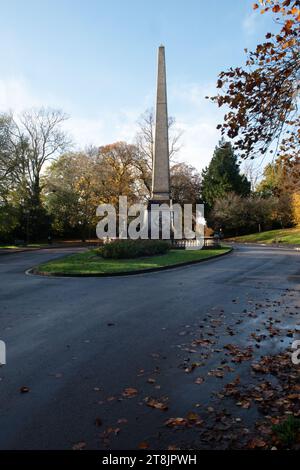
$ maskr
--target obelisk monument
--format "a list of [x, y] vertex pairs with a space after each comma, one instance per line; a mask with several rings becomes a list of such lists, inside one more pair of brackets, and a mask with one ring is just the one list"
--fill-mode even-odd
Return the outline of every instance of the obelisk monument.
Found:
[[158, 53], [158, 64], [157, 87], [156, 116], [155, 138], [154, 145], [154, 151], [152, 173], [152, 191], [150, 203], [166, 203], [170, 202], [170, 179], [169, 156], [168, 120], [167, 101], [166, 69], [165, 58], [165, 47], [160, 45]]

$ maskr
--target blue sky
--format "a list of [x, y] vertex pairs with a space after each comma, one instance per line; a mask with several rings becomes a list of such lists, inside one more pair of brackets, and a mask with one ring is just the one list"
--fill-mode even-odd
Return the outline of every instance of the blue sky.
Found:
[[221, 118], [221, 114], [214, 105], [205, 100], [206, 94], [213, 94], [218, 72], [231, 66], [241, 65], [244, 60], [244, 47], [253, 47], [262, 40], [266, 32], [274, 28], [271, 19], [252, 10], [253, 0], [109, 0], [0, 0], [0, 111], [12, 110], [19, 112], [24, 108], [43, 105], [61, 108], [70, 115], [67, 127], [78, 147], [91, 143], [102, 145], [118, 140], [133, 141], [136, 130], [136, 122], [143, 111], [153, 105], [155, 98], [156, 64], [157, 48], [162, 42], [166, 47], [169, 105], [169, 114], [176, 118], [178, 127], [184, 131], [183, 142], [180, 158], [189, 162], [200, 169], [208, 163], [218, 139], [218, 133], [215, 128]]

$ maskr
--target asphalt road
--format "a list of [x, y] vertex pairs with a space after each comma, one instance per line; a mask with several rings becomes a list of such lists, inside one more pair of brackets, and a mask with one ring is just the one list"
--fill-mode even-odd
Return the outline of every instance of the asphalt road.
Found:
[[[49, 278], [25, 275], [25, 270], [41, 262], [62, 254], [62, 250], [49, 250], [0, 256], [0, 339], [7, 343], [7, 364], [0, 368], [0, 449], [70, 449], [74, 446], [91, 449], [111, 448], [118, 449], [135, 449], [143, 442], [148, 442], [151, 448], [165, 448], [176, 440], [185, 438], [165, 429], [166, 418], [182, 416], [193, 409], [209, 405], [222, 380], [210, 376], [203, 386], [195, 385], [193, 376], [184, 372], [184, 367], [197, 357], [198, 352], [188, 345], [195, 336], [209, 328], [208, 334], [217, 336], [219, 347], [232, 339], [234, 325], [241, 324], [235, 331], [235, 341], [242, 345], [248, 345], [249, 334], [257, 324], [260, 315], [274, 314], [275, 303], [284, 305], [285, 311], [299, 305], [300, 275], [300, 253], [291, 250], [257, 247], [237, 247], [234, 253], [219, 259], [188, 267], [156, 273], [116, 278]], [[290, 346], [288, 342], [274, 338], [258, 352], [263, 355]], [[168, 403], [168, 410], [164, 411], [146, 406], [145, 397], [153, 397], [161, 403]], [[201, 374], [216, 366], [220, 358], [220, 352], [209, 359]], [[283, 326], [287, 328], [299, 324], [299, 317], [289, 316]], [[136, 388], [137, 396], [125, 398], [121, 393], [127, 388]], [[256, 318], [248, 317], [249, 310], [256, 310]], [[28, 393], [21, 393], [21, 387], [28, 387]]]

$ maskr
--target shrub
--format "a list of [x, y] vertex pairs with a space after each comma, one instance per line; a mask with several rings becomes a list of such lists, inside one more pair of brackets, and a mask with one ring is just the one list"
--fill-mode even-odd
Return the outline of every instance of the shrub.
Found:
[[166, 241], [160, 240], [143, 240], [140, 239], [136, 240], [117, 240], [112, 242], [105, 245], [101, 248], [101, 255], [105, 258], [121, 259], [125, 259], [164, 254], [168, 252], [170, 248], [170, 244]]

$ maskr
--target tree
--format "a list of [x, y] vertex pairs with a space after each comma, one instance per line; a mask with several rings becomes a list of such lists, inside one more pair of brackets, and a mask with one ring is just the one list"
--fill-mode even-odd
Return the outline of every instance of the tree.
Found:
[[[152, 165], [154, 153], [155, 122], [155, 118], [153, 109], [147, 109], [138, 122], [139, 128], [136, 136], [135, 143], [137, 150], [135, 161], [136, 167], [149, 195], [151, 194], [152, 170]], [[169, 158], [171, 162], [180, 149], [180, 140], [182, 136], [182, 132], [175, 127], [176, 122], [174, 117], [169, 117]]]
[[241, 217], [243, 209], [242, 198], [238, 195], [234, 193], [230, 192], [225, 195], [221, 198], [216, 199], [213, 210], [210, 217], [210, 222], [212, 226], [216, 229], [222, 228], [225, 232], [225, 234], [238, 234], [240, 230], [244, 229], [244, 224], [245, 222], [244, 217]]
[[92, 225], [96, 226], [97, 188], [97, 177], [99, 176], [95, 171], [95, 161], [82, 151], [75, 153], [68, 153], [61, 156], [49, 167], [45, 176], [45, 200], [46, 206], [53, 219], [52, 225], [54, 233], [62, 236], [79, 235], [83, 240], [88, 237], [91, 230]]
[[97, 222], [96, 209], [100, 203], [110, 203], [118, 207], [119, 196], [128, 196], [129, 202], [136, 202], [139, 196], [139, 183], [137, 179], [134, 163], [136, 148], [122, 141], [96, 149], [91, 148], [84, 152], [75, 152], [62, 155], [49, 167], [45, 177], [45, 199], [47, 208], [53, 219], [53, 227], [56, 233], [62, 236], [80, 236], [83, 240], [94, 235]]
[[279, 154], [294, 170], [295, 181], [299, 182], [300, 170], [299, 162], [300, 132], [299, 100], [300, 80], [300, 0], [260, 0], [260, 5], [255, 3], [254, 8], [263, 14], [267, 12], [275, 14], [275, 19], [280, 28], [277, 34], [267, 33], [265, 42], [259, 44], [254, 52], [249, 52], [245, 67], [231, 68], [227, 71], [220, 73], [217, 86], [223, 92], [212, 98], [219, 106], [227, 106], [229, 111], [224, 118], [224, 123], [217, 126], [222, 130], [222, 134], [235, 139], [235, 148], [240, 149], [242, 158], [253, 158], [263, 155], [270, 149], [271, 144], [275, 141]]
[[136, 202], [143, 197], [141, 189], [142, 182], [141, 182], [137, 173], [136, 165], [137, 157], [137, 150], [136, 146], [128, 144], [125, 142], [118, 142], [98, 148], [99, 149], [98, 160], [99, 168], [102, 173], [102, 183], [103, 189], [106, 195], [106, 201], [116, 205], [118, 204], [119, 196], [127, 196], [130, 203], [131, 202]]
[[260, 231], [271, 226], [274, 221], [277, 202], [275, 198], [272, 197], [266, 198], [255, 196], [242, 197], [234, 193], [229, 193], [224, 196], [216, 200], [211, 216], [212, 223], [215, 228], [222, 228], [227, 235], [238, 235], [255, 231]]
[[[61, 125], [68, 118], [61, 111], [41, 108], [37, 110], [26, 111], [19, 117], [20, 123], [15, 119], [13, 131], [18, 140], [24, 140], [26, 144], [20, 165], [25, 167], [25, 174], [27, 178], [30, 198], [34, 206], [40, 206], [41, 182], [41, 173], [46, 162], [54, 158], [60, 153], [65, 151], [70, 144], [66, 134], [62, 129]], [[15, 174], [18, 178], [18, 167]]]
[[250, 182], [251, 192], [254, 192], [261, 176], [261, 171], [259, 167], [260, 166], [257, 166], [253, 160], [247, 160], [242, 163], [242, 164], [241, 168], [243, 173], [249, 182]]
[[241, 217], [244, 221], [246, 230], [251, 231], [260, 232], [268, 228], [271, 228], [273, 223], [276, 222], [276, 210], [278, 206], [278, 200], [272, 197], [264, 198], [259, 196], [253, 195], [243, 199], [242, 202], [242, 210]]
[[15, 117], [11, 114], [1, 116], [0, 134], [5, 143], [1, 147], [1, 173], [10, 183], [7, 198], [13, 201], [14, 206], [19, 208], [19, 236], [30, 238], [42, 238], [46, 236], [49, 228], [49, 219], [43, 206], [41, 199], [42, 184], [41, 177], [45, 164], [67, 148], [70, 142], [62, 128], [63, 121], [67, 118], [61, 111], [41, 108], [37, 110], [26, 111]]
[[195, 204], [200, 202], [201, 198], [201, 177], [197, 170], [193, 167], [185, 163], [179, 163], [172, 166], [170, 171], [171, 189], [171, 198], [174, 203], [178, 203], [183, 206], [184, 203], [191, 204], [189, 203]]
[[263, 197], [273, 196], [277, 198], [277, 206], [276, 210], [277, 214], [277, 221], [281, 227], [286, 227], [291, 226], [295, 223], [298, 224], [296, 205], [298, 194], [293, 187], [290, 180], [291, 177], [289, 169], [286, 169], [286, 165], [284, 161], [278, 158], [275, 162], [269, 164], [265, 167], [262, 179], [256, 188], [256, 193]]
[[0, 117], [0, 197], [0, 201], [2, 204], [9, 191], [10, 186], [12, 182], [12, 173], [15, 168], [16, 164], [16, 154], [14, 146], [12, 144], [10, 137], [11, 119], [10, 115], [1, 114]]
[[300, 195], [299, 193], [295, 193], [292, 195], [292, 199], [293, 217], [293, 221], [295, 225], [300, 226]]
[[215, 150], [213, 157], [208, 167], [205, 168], [202, 173], [202, 197], [206, 205], [208, 210], [212, 209], [216, 200], [231, 192], [244, 196], [248, 195], [250, 192], [250, 184], [245, 176], [240, 174], [240, 169], [237, 162], [237, 158], [233, 151], [231, 144], [223, 140]]
[[263, 176], [262, 180], [259, 183], [256, 188], [256, 190], [260, 195], [264, 196], [268, 196], [272, 195], [275, 196], [279, 196], [283, 192], [284, 188], [285, 178], [285, 174], [283, 162], [278, 160], [273, 163], [268, 164], [264, 169]]

